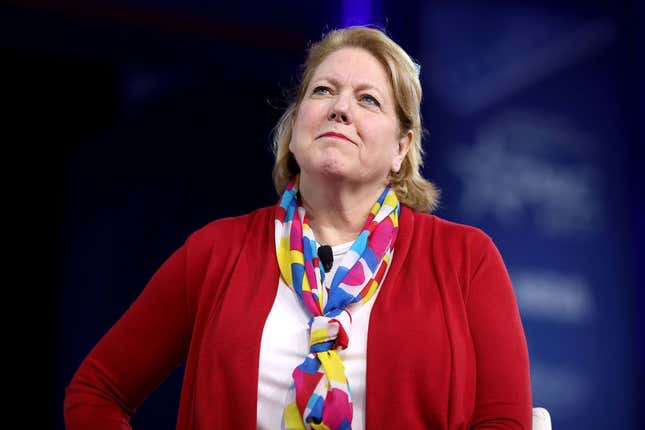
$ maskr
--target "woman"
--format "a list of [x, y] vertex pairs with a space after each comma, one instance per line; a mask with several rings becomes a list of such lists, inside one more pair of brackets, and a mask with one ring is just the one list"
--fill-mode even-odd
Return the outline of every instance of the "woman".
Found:
[[514, 294], [503, 262], [491, 239], [476, 228], [455, 224], [427, 214], [437, 203], [437, 190], [421, 176], [421, 89], [417, 67], [407, 54], [381, 31], [362, 27], [333, 31], [311, 48], [296, 99], [276, 127], [274, 181], [281, 196], [279, 204], [240, 217], [218, 220], [195, 232], [159, 269], [138, 299], [84, 360], [68, 387], [65, 402], [66, 426], [71, 429], [129, 428], [129, 415], [176, 366], [186, 361], [177, 428], [401, 429], [530, 429], [531, 411], [528, 353]]

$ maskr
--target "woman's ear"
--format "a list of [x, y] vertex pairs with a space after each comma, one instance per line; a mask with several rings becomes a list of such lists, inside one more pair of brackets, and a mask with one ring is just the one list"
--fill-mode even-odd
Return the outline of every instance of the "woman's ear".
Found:
[[391, 171], [396, 174], [400, 169], [403, 161], [408, 153], [414, 135], [412, 130], [410, 130], [402, 136], [398, 142], [392, 162]]

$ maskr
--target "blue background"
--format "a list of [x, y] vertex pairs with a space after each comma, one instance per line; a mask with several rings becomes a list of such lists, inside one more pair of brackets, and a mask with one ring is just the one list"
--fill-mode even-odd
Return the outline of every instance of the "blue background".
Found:
[[[555, 429], [637, 429], [645, 418], [642, 411], [644, 275], [639, 270], [644, 261], [645, 219], [641, 175], [644, 136], [643, 3], [635, 1], [437, 1], [277, 2], [119, 1], [86, 3], [78, 1], [11, 1], [0, 8], [0, 45], [4, 60], [3, 94], [9, 112], [6, 167], [20, 167], [7, 182], [20, 228], [6, 228], [20, 245], [15, 248], [21, 280], [13, 287], [21, 296], [21, 315], [13, 323], [23, 330], [11, 344], [11, 359], [25, 370], [12, 372], [19, 385], [14, 397], [27, 411], [17, 414], [26, 425], [42, 419], [42, 428], [63, 429], [62, 404], [64, 388], [84, 356], [125, 310], [164, 259], [194, 230], [214, 219], [272, 204], [278, 199], [271, 185], [271, 131], [285, 105], [285, 96], [294, 85], [308, 44], [333, 27], [369, 23], [381, 25], [421, 64], [424, 124], [427, 128], [425, 173], [443, 192], [439, 216], [480, 227], [495, 240], [511, 273], [529, 344], [534, 405], [549, 408]], [[172, 429], [175, 425], [182, 369], [178, 369], [141, 407], [132, 419], [134, 428]]]

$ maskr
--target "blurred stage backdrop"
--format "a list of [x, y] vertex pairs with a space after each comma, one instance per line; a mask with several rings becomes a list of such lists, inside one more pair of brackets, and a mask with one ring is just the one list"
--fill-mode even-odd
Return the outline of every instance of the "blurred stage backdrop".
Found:
[[[511, 275], [526, 331], [531, 361], [534, 404], [550, 410], [554, 429], [635, 429], [643, 427], [643, 335], [644, 275], [638, 271], [645, 262], [643, 197], [639, 177], [643, 158], [644, 114], [643, 2], [609, 1], [342, 1], [225, 2], [125, 0], [44, 2], [11, 1], [0, 9], [1, 44], [16, 109], [28, 115], [34, 155], [27, 175], [40, 177], [37, 193], [39, 223], [45, 239], [40, 255], [43, 286], [37, 309], [44, 316], [38, 330], [47, 359], [36, 403], [49, 428], [63, 429], [62, 404], [64, 388], [84, 356], [137, 296], [153, 272], [191, 232], [214, 219], [273, 204], [277, 198], [271, 184], [271, 130], [285, 105], [285, 94], [293, 87], [307, 45], [333, 27], [369, 23], [382, 26], [420, 63], [424, 94], [426, 175], [444, 191], [438, 216], [483, 228], [497, 243]], [[174, 429], [182, 372], [180, 367], [141, 407], [132, 419], [134, 428]]]

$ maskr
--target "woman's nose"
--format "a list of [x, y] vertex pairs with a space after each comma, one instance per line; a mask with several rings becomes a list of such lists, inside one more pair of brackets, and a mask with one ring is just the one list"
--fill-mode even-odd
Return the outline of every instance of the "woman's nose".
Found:
[[344, 96], [339, 96], [332, 105], [327, 119], [344, 123], [350, 123], [351, 121], [349, 103]]

